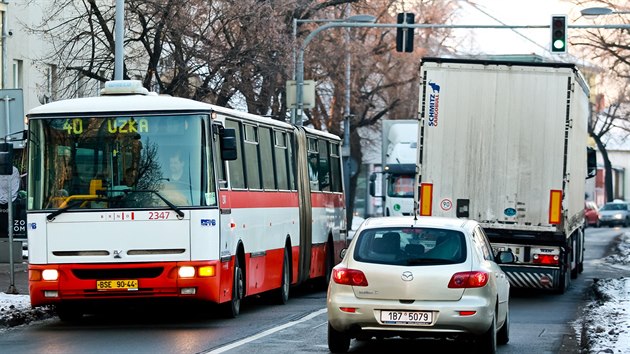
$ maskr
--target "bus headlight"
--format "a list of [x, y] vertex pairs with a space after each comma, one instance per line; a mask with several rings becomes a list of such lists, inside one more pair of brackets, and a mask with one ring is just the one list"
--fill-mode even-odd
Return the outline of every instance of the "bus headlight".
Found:
[[42, 279], [46, 281], [53, 281], [58, 280], [58, 271], [55, 269], [46, 269], [42, 271]]
[[195, 268], [191, 266], [183, 266], [179, 268], [178, 273], [178, 274], [180, 278], [191, 278], [195, 276]]

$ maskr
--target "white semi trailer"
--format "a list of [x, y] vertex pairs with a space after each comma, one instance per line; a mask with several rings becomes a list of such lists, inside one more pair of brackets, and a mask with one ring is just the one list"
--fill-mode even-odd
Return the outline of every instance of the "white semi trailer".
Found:
[[474, 219], [481, 222], [495, 250], [511, 249], [519, 259], [517, 263], [503, 266], [513, 287], [548, 289], [563, 293], [571, 282], [583, 269], [584, 250], [583, 215], [585, 192], [585, 179], [595, 175], [594, 153], [587, 154], [587, 121], [589, 114], [589, 89], [575, 65], [566, 63], [540, 63], [516, 61], [501, 61], [424, 58], [421, 67], [422, 81], [420, 95], [416, 191], [417, 213], [421, 216], [445, 216]]

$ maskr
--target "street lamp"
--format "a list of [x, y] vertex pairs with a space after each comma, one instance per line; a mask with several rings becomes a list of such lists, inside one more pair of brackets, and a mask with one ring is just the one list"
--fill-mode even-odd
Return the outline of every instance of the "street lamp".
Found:
[[[339, 20], [331, 20], [327, 23], [315, 29], [306, 37], [299, 50], [298, 59], [296, 63], [296, 112], [292, 115], [293, 123], [299, 126], [303, 125], [303, 108], [304, 104], [303, 99], [304, 73], [304, 52], [306, 47], [313, 38], [320, 32], [326, 29], [334, 27], [360, 27], [366, 24], [373, 24], [377, 19], [371, 15], [355, 15]], [[344, 136], [342, 148], [342, 157], [344, 166], [343, 175], [345, 190], [345, 201], [349, 202], [350, 190], [349, 186], [350, 178], [350, 76], [350, 67], [349, 52], [346, 56], [346, 110], [344, 120]], [[294, 34], [296, 34], [296, 26], [297, 20], [294, 20]], [[348, 222], [350, 217], [346, 215]], [[350, 212], [349, 208], [345, 211]], [[309, 20], [302, 20], [306, 22]]]
[[334, 20], [330, 20], [329, 23], [322, 25], [311, 32], [305, 39], [299, 49], [296, 72], [296, 102], [297, 110], [294, 124], [299, 125], [303, 125], [303, 108], [304, 104], [303, 99], [304, 73], [304, 53], [305, 49], [312, 39], [320, 32], [326, 29], [336, 27], [360, 27], [365, 26], [366, 23], [371, 23], [375, 22], [376, 18], [370, 15], [355, 15], [338, 21]]
[[583, 9], [580, 11], [583, 16], [598, 16], [602, 15], [619, 14], [630, 14], [630, 12], [624, 11], [615, 11], [612, 9], [605, 7], [590, 7], [592, 8], [587, 8]]

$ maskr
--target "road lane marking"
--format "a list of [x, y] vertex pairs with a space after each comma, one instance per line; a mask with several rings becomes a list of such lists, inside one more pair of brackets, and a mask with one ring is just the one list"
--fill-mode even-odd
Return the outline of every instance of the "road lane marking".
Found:
[[216, 354], [223, 353], [227, 351], [241, 346], [261, 338], [265, 337], [282, 330], [312, 319], [326, 312], [326, 307], [317, 311], [313, 312], [306, 316], [298, 320], [292, 321], [282, 325], [269, 329], [265, 331], [238, 341], [216, 349], [209, 351], [204, 351], [200, 353], [207, 354]]

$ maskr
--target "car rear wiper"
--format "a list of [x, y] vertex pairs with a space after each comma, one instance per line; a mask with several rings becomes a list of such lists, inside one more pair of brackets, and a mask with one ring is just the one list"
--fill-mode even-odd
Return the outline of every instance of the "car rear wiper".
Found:
[[414, 258], [412, 259], [406, 259], [407, 265], [430, 264], [449, 264], [454, 262], [451, 260], [440, 258]]

